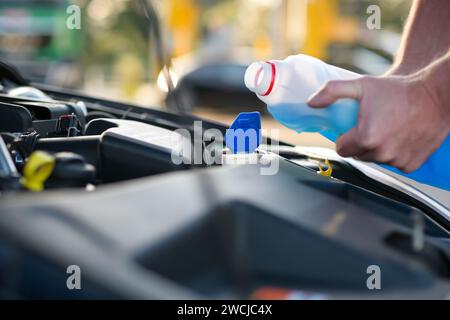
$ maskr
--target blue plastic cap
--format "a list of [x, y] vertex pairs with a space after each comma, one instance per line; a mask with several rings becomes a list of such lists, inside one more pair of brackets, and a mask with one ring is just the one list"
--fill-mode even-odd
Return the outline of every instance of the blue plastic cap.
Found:
[[253, 153], [257, 149], [260, 144], [261, 140], [261, 117], [259, 112], [244, 112], [239, 114], [230, 127], [226, 132], [225, 141], [227, 147], [234, 153]]

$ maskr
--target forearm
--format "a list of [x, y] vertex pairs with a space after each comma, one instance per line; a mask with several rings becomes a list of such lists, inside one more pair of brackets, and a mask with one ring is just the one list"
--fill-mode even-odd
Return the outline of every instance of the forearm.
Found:
[[415, 0], [412, 7], [405, 29], [400, 49], [397, 55], [393, 66], [387, 74], [404, 75], [411, 74], [425, 67], [441, 56], [445, 54], [450, 46], [450, 37], [448, 33], [450, 30], [450, 0]]

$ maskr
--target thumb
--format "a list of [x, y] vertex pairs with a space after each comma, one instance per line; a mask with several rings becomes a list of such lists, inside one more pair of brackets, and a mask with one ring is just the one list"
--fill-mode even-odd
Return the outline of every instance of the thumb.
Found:
[[317, 108], [322, 108], [327, 106], [331, 104], [337, 100], [341, 98], [350, 98], [360, 100], [362, 97], [363, 92], [363, 88], [361, 78], [356, 80], [336, 80], [330, 81], [326, 84], [317, 92], [310, 97], [307, 102], [310, 107]]
[[362, 145], [361, 147], [360, 140], [360, 136], [358, 132], [357, 128], [352, 128], [349, 132], [339, 137], [336, 142], [336, 150], [339, 155], [343, 157], [354, 157], [360, 155], [366, 151]]

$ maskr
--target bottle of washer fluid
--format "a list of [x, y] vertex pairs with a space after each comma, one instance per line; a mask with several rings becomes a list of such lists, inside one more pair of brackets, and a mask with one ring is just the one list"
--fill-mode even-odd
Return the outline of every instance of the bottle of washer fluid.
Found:
[[[350, 80], [360, 78], [359, 74], [327, 64], [319, 59], [309, 56], [301, 54], [290, 56], [284, 60], [277, 60], [254, 62], [247, 69], [245, 75], [245, 85], [261, 99], [266, 104], [269, 111], [275, 119], [287, 127], [299, 132], [317, 132], [334, 142], [338, 137], [357, 125], [359, 102], [352, 99], [340, 99], [326, 108], [312, 108], [307, 105], [308, 98], [318, 90], [327, 82], [331, 80]], [[450, 136], [448, 136], [441, 147], [431, 155], [427, 162], [414, 172], [407, 174], [391, 166], [383, 165], [383, 167], [414, 180], [443, 189], [450, 190]]]

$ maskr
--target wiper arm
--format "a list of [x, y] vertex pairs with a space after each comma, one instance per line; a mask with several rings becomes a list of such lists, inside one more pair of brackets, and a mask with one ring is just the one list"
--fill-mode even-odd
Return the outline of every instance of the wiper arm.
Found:
[[175, 91], [175, 87], [173, 79], [170, 73], [171, 60], [168, 55], [165, 51], [163, 40], [161, 35], [160, 22], [159, 16], [152, 3], [152, 1], [140, 0], [139, 3], [141, 4], [144, 14], [149, 22], [150, 29], [153, 34], [155, 40], [156, 54], [159, 69], [161, 69], [168, 89], [168, 94], [172, 94], [174, 101], [174, 105], [177, 114], [184, 114], [185, 109], [179, 98], [177, 93]]

